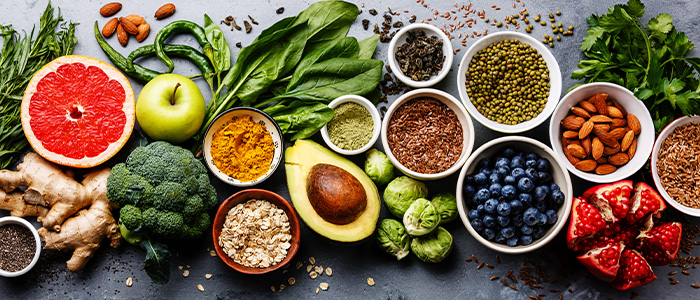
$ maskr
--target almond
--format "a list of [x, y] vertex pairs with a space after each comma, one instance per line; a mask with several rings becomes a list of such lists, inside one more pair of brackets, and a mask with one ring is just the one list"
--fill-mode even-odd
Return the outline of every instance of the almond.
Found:
[[150, 25], [147, 23], [143, 23], [137, 27], [138, 29], [138, 35], [137, 33], [136, 39], [139, 43], [146, 39], [150, 32]]
[[569, 139], [573, 138], [577, 138], [579, 133], [577, 131], [573, 131], [569, 130], [570, 131], [564, 131], [563, 136], [565, 138]]
[[595, 124], [593, 130], [593, 132], [602, 131], [606, 132], [610, 131], [610, 125], [606, 124]]
[[588, 120], [596, 123], [611, 123], [612, 121], [613, 120], [609, 117], [602, 115], [594, 115]]
[[637, 138], [635, 137], [632, 142], [627, 152], [629, 157], [631, 158], [635, 156], [637, 145]]
[[589, 103], [590, 101], [596, 108], [597, 112], [601, 115], [606, 115], [608, 114], [607, 107], [608, 107], [605, 101], [607, 98], [607, 94], [601, 94], [599, 93], [589, 99]]
[[613, 165], [618, 166], [625, 165], [628, 161], [629, 163], [629, 158], [628, 154], [621, 152], [614, 155], [608, 157], [608, 162]]
[[587, 160], [583, 160], [575, 164], [575, 168], [582, 171], [587, 172], [593, 171], [597, 166], [596, 160], [588, 159]]
[[622, 113], [617, 107], [613, 106], [608, 106], [607, 111], [608, 109], [608, 116], [612, 118], [622, 118], [624, 117]]
[[615, 106], [625, 117], [627, 114], [627, 112], [625, 108], [617, 102], [616, 101], [612, 101], [613, 106]]
[[570, 154], [577, 158], [584, 159], [587, 155], [583, 147], [579, 145], [573, 144], [571, 144], [567, 146], [567, 150], [568, 149]]
[[604, 165], [600, 165], [597, 167], [595, 169], [596, 174], [600, 175], [604, 175], [609, 174], [617, 170], [618, 169], [614, 166], [609, 164], [602, 164]]
[[100, 9], [100, 14], [104, 17], [108, 17], [113, 15], [119, 11], [121, 10], [122, 6], [123, 5], [117, 2], [113, 2], [105, 5]]
[[617, 118], [613, 118], [611, 123], [610, 126], [610, 127], [614, 129], [614, 128], [627, 127], [627, 122], [625, 119]]
[[123, 27], [126, 32], [133, 35], [137, 35], [139, 32], [137, 26], [127, 19], [123, 17], [120, 17], [119, 20], [120, 23]]
[[118, 40], [120, 44], [124, 47], [126, 47], [128, 43], [128, 35], [124, 29], [121, 23], [119, 24], [118, 25], [116, 31]]
[[578, 131], [580, 129], [584, 122], [580, 121], [576, 116], [570, 115], [572, 116], [568, 116], [561, 121], [562, 126], [567, 129], [572, 130]]
[[572, 113], [576, 115], [587, 119], [591, 117], [591, 116], [588, 111], [585, 110], [585, 109], [578, 107], [572, 107], [571, 110]]
[[609, 132], [598, 131], [594, 133], [600, 140], [602, 143], [610, 147], [619, 147], [619, 143], [618, 142]]
[[598, 159], [596, 159], [596, 162], [599, 164], [607, 164], [608, 162], [607, 157], [601, 157]]
[[575, 166], [580, 160], [572, 155], [571, 154], [567, 147], [563, 147], [563, 151], [565, 155], [571, 164]]
[[141, 16], [134, 14], [132, 14], [127, 16], [124, 18], [128, 20], [136, 26], [140, 26], [141, 24], [145, 23], [145, 19]]
[[579, 139], [583, 139], [585, 138], [592, 132], [594, 124], [591, 120], [584, 122], [584, 123], [578, 133], [578, 137]]
[[619, 140], [623, 138], [628, 130], [627, 128], [615, 128], [610, 131], [610, 133], [615, 139]]
[[595, 106], [591, 103], [585, 100], [583, 100], [579, 102], [579, 105], [585, 110], [590, 113], [597, 113], [597, 110]]
[[604, 147], [603, 154], [608, 156], [613, 155], [619, 152], [620, 151], [620, 147], [619, 145], [615, 147]]
[[632, 130], [628, 130], [622, 139], [621, 144], [621, 151], [627, 151], [627, 149], [631, 146], [632, 142], [634, 139], [634, 133]]
[[585, 139], [581, 140], [581, 144], [585, 151], [587, 155], [591, 155], [592, 145], [590, 137], [586, 137]]
[[567, 139], [567, 145], [571, 145], [572, 144], [582, 146], [581, 141], [577, 139]]
[[118, 18], [113, 18], [105, 24], [102, 30], [102, 32], [103, 36], [108, 37], [112, 35], [116, 30], [119, 23]]
[[156, 12], [154, 16], [157, 19], [162, 19], [168, 17], [174, 13], [175, 11], [175, 5], [171, 3], [169, 3], [160, 7]]
[[604, 149], [604, 146], [598, 137], [594, 137], [596, 138], [593, 138], [591, 144], [592, 142], [591, 148], [592, 146], [591, 153], [592, 157], [597, 160], [602, 157]]
[[628, 126], [634, 133], [636, 135], [640, 134], [641, 130], [641, 125], [637, 117], [633, 114], [629, 113], [628, 115], [627, 113], [627, 120]]

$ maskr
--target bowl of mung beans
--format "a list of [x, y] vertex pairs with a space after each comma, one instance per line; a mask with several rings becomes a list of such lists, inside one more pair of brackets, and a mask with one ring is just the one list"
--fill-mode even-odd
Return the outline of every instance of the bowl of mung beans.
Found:
[[700, 179], [700, 164], [697, 163], [700, 156], [700, 115], [691, 117], [680, 117], [668, 125], [662, 130], [653, 146], [651, 158], [652, 177], [660, 195], [672, 206], [683, 213], [696, 217], [700, 217], [700, 190], [698, 186]]
[[525, 34], [516, 32], [499, 32], [482, 37], [470, 47], [464, 55], [460, 64], [457, 79], [459, 95], [467, 110], [473, 118], [486, 127], [492, 130], [505, 133], [517, 133], [527, 131], [543, 123], [553, 112], [561, 95], [562, 81], [560, 70], [556, 60], [543, 43]]

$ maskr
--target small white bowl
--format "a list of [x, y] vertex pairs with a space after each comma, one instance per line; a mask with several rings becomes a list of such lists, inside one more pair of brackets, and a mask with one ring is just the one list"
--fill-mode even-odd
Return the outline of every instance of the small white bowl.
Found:
[[[520, 254], [530, 252], [540, 248], [552, 240], [561, 230], [567, 222], [570, 212], [573, 199], [573, 190], [570, 177], [563, 164], [562, 160], [556, 156], [552, 150], [544, 144], [536, 140], [530, 138], [519, 136], [504, 136], [484, 144], [473, 153], [460, 172], [458, 179], [456, 191], [457, 206], [460, 217], [466, 228], [473, 237], [482, 244], [494, 250], [509, 254]], [[560, 186], [560, 190], [565, 194], [565, 201], [557, 212], [558, 218], [557, 222], [539, 239], [526, 246], [521, 245], [512, 247], [487, 240], [474, 230], [468, 217], [469, 210], [466, 205], [463, 189], [466, 175], [471, 174], [475, 172], [479, 161], [483, 158], [492, 157], [507, 146], [511, 146], [520, 151], [536, 153], [550, 162], [553, 182]]]
[[346, 150], [339, 147], [332, 143], [328, 135], [327, 125], [321, 129], [321, 135], [326, 144], [334, 151], [342, 155], [355, 155], [363, 153], [373, 146], [379, 137], [381, 126], [381, 119], [377, 108], [367, 99], [361, 96], [355, 95], [347, 95], [336, 98], [327, 105], [332, 109], [336, 108], [340, 105], [346, 103], [357, 103], [367, 109], [371, 116], [373, 121], [373, 126], [372, 135], [368, 143], [359, 149], [353, 150]]
[[[433, 25], [416, 23], [405, 27], [396, 33], [390, 42], [388, 52], [388, 56], [389, 64], [394, 74], [400, 81], [409, 86], [415, 88], [423, 88], [433, 86], [445, 78], [452, 66], [453, 58], [453, 50], [451, 42], [449, 39], [440, 29]], [[445, 57], [441, 71], [437, 74], [432, 76], [428, 81], [414, 81], [403, 73], [395, 58], [395, 54], [399, 46], [404, 44], [409, 31], [418, 31], [423, 30], [427, 36], [437, 35], [443, 42], [443, 53]]]
[[[282, 162], [283, 156], [284, 140], [281, 130], [276, 122], [269, 115], [258, 109], [249, 107], [236, 107], [225, 111], [217, 116], [207, 129], [203, 142], [203, 148], [202, 152], [204, 156], [205, 166], [219, 179], [224, 182], [237, 187], [247, 187], [255, 185], [264, 181], [272, 175]], [[234, 178], [224, 173], [218, 169], [214, 163], [211, 155], [212, 137], [218, 130], [228, 122], [237, 117], [245, 115], [251, 116], [254, 122], [262, 124], [271, 135], [274, 147], [274, 151], [269, 170], [264, 175], [250, 181], [244, 182]]]
[[[648, 110], [642, 101], [638, 100], [633, 93], [621, 86], [611, 83], [597, 82], [583, 85], [573, 90], [563, 97], [553, 114], [551, 118], [549, 131], [550, 137], [550, 142], [555, 152], [562, 160], [567, 169], [578, 177], [588, 181], [599, 183], [611, 183], [628, 177], [637, 172], [647, 161], [651, 153], [655, 135], [655, 130], [653, 122]], [[601, 175], [591, 172], [586, 172], [578, 170], [566, 157], [561, 146], [562, 144], [562, 129], [560, 123], [569, 113], [571, 108], [576, 105], [579, 101], [588, 99], [597, 93], [605, 93], [609, 95], [608, 98], [614, 100], [622, 106], [627, 112], [635, 115], [638, 119], [642, 127], [642, 131], [638, 137], [637, 149], [634, 156], [628, 163], [618, 168], [616, 171], [606, 175]]]
[[[518, 133], [527, 131], [536, 127], [549, 118], [556, 106], [560, 96], [562, 88], [562, 79], [559, 66], [555, 58], [543, 43], [526, 34], [509, 31], [504, 31], [486, 35], [471, 45], [463, 57], [458, 68], [457, 84], [459, 95], [467, 110], [475, 120], [491, 130], [504, 133]], [[479, 51], [486, 48], [491, 44], [506, 40], [513, 40], [513, 38], [529, 45], [541, 54], [549, 70], [550, 86], [549, 97], [543, 111], [534, 118], [514, 125], [508, 125], [499, 123], [491, 120], [482, 115], [472, 103], [466, 91], [466, 73], [473, 56]]]
[[689, 117], [685, 116], [677, 119], [668, 125], [662, 130], [654, 143], [651, 158], [651, 171], [653, 180], [657, 189], [666, 202], [681, 212], [694, 217], [700, 217], [700, 209], [691, 208], [677, 202], [668, 194], [661, 183], [657, 168], [658, 156], [661, 145], [666, 139], [677, 127], [693, 122], [700, 122], [700, 116]]
[[[425, 180], [434, 180], [443, 178], [452, 174], [460, 168], [467, 160], [473, 149], [475, 138], [474, 127], [471, 119], [461, 103], [451, 95], [445, 92], [439, 90], [426, 88], [414, 90], [403, 95], [393, 102], [385, 114], [382, 125], [381, 134], [382, 144], [387, 156], [395, 167], [408, 176], [416, 179]], [[422, 97], [432, 98], [438, 100], [454, 111], [462, 127], [463, 135], [463, 147], [459, 158], [454, 164], [443, 172], [432, 174], [426, 174], [413, 171], [401, 164], [394, 156], [388, 144], [387, 135], [388, 126], [392, 116], [396, 109], [410, 100]]]
[[0, 226], [15, 224], [25, 227], [30, 230], [34, 238], [36, 246], [35, 253], [33, 258], [29, 265], [23, 269], [19, 271], [14, 272], [10, 272], [0, 269], [0, 276], [5, 277], [15, 277], [20, 276], [26, 273], [33, 268], [36, 264], [40, 256], [41, 250], [41, 240], [36, 229], [35, 229], [33, 225], [24, 219], [12, 216], [9, 216], [0, 218]]

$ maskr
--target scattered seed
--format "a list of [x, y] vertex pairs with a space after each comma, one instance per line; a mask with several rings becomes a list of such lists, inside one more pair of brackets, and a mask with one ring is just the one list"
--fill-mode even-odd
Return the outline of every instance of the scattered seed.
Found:
[[133, 285], [133, 281], [132, 277], [128, 277], [126, 281], [126, 285], [127, 287], [131, 287]]
[[249, 18], [253, 24], [258, 25], [260, 24], [256, 21], [254, 19], [252, 16], [248, 15]]
[[482, 262], [478, 265], [477, 269], [481, 269], [484, 265], [484, 262]]
[[556, 14], [557, 15], [561, 15], [561, 11], [557, 11]]
[[190, 272], [189, 270], [184, 270], [183, 274], [181, 275], [184, 277], [188, 277]]
[[502, 279], [501, 281], [503, 285], [507, 287], [508, 285], [508, 284], [505, 279]]
[[237, 42], [236, 45], [237, 48], [242, 48], [241, 42]]
[[328, 291], [329, 285], [330, 284], [323, 282], [322, 283], [321, 282], [319, 286], [322, 290], [326, 291], [327, 289]]
[[369, 277], [368, 279], [367, 277], [367, 284], [370, 286], [374, 286], [375, 284], [375, 282], [373, 278]]
[[309, 273], [309, 275], [311, 279], [315, 279], [317, 278], [319, 274], [318, 273], [314, 271], [314, 272]]
[[673, 285], [677, 284], [680, 282], [673, 280], [675, 281], [671, 281], [670, 284]]
[[316, 294], [318, 294], [320, 289], [317, 287], [315, 291]]
[[684, 270], [684, 271], [681, 272], [685, 275], [690, 275], [689, 272]]
[[178, 266], [179, 271], [180, 270], [183, 270], [183, 266], [179, 265], [181, 266]]
[[205, 274], [205, 278], [208, 279], [212, 278], [213, 275], [211, 274]]
[[290, 277], [287, 282], [288, 282], [288, 283], [290, 286], [295, 284], [296, 281], [294, 277]]
[[286, 286], [282, 284], [281, 284], [279, 288], [280, 291], [286, 288]]
[[500, 278], [498, 277], [500, 276], [495, 275], [491, 277], [490, 280], [492, 281]]
[[514, 290], [518, 291], [518, 288], [512, 285], [509, 285], [510, 288]]
[[313, 269], [313, 265], [307, 265], [307, 272], [311, 272]]
[[327, 267], [325, 273], [326, 271], [327, 276], [332, 276], [332, 269], [329, 267]]
[[316, 262], [315, 258], [314, 257], [310, 257], [309, 260], [310, 264], [314, 265]]
[[316, 266], [314, 269], [316, 273], [320, 274], [319, 275], [323, 274], [324, 268], [321, 266]]
[[200, 292], [204, 292], [205, 291], [204, 287], [200, 284], [199, 285], [198, 283], [197, 288]]
[[494, 267], [494, 266], [490, 264], [486, 264], [486, 267], [493, 269]]
[[472, 258], [474, 262], [478, 263], [479, 262], [477, 258], [476, 259], [475, 255], [472, 255]]
[[472, 261], [472, 258], [470, 257], [468, 258], [466, 258], [465, 261], [470, 262]]
[[496, 255], [496, 262], [500, 264], [501, 262], [501, 261], [498, 255]]
[[283, 7], [281, 7], [277, 9], [276, 12], [277, 14], [281, 14], [284, 13], [285, 8]]
[[209, 252], [210, 256], [214, 257], [217, 256], [216, 251], [214, 250], [212, 250]]
[[691, 284], [692, 287], [697, 289], [700, 288], [700, 285], [696, 284]]
[[295, 265], [296, 269], [300, 269], [303, 265], [304, 264], [300, 261], [297, 261], [296, 266]]

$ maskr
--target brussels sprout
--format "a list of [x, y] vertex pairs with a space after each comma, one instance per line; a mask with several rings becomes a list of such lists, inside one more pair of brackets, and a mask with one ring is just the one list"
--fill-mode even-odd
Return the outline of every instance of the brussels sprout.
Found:
[[456, 201], [456, 197], [451, 193], [446, 192], [435, 195], [431, 201], [433, 205], [437, 210], [440, 217], [440, 224], [444, 224], [455, 220], [458, 214], [458, 210]]
[[378, 185], [382, 185], [386, 184], [392, 180], [394, 176], [394, 166], [388, 158], [384, 153], [375, 149], [370, 149], [366, 154], [366, 160], [364, 166], [364, 170], [367, 175]]
[[428, 191], [427, 186], [423, 183], [405, 176], [403, 176], [395, 179], [389, 183], [385, 189], [383, 196], [384, 198], [384, 202], [391, 213], [397, 217], [402, 218], [409, 207], [416, 199], [427, 197]]
[[414, 238], [411, 243], [411, 250], [418, 258], [425, 262], [437, 263], [441, 261], [450, 254], [452, 249], [453, 239], [452, 235], [447, 230], [442, 227], [439, 227], [428, 235], [420, 237]]
[[425, 235], [433, 231], [440, 223], [440, 216], [434, 206], [426, 199], [420, 198], [413, 202], [404, 215], [403, 219], [403, 223], [408, 233], [412, 236], [420, 236]]
[[410, 253], [409, 248], [410, 238], [401, 222], [393, 219], [383, 219], [378, 228], [377, 241], [378, 245], [389, 254], [395, 256], [399, 260], [406, 256]]

